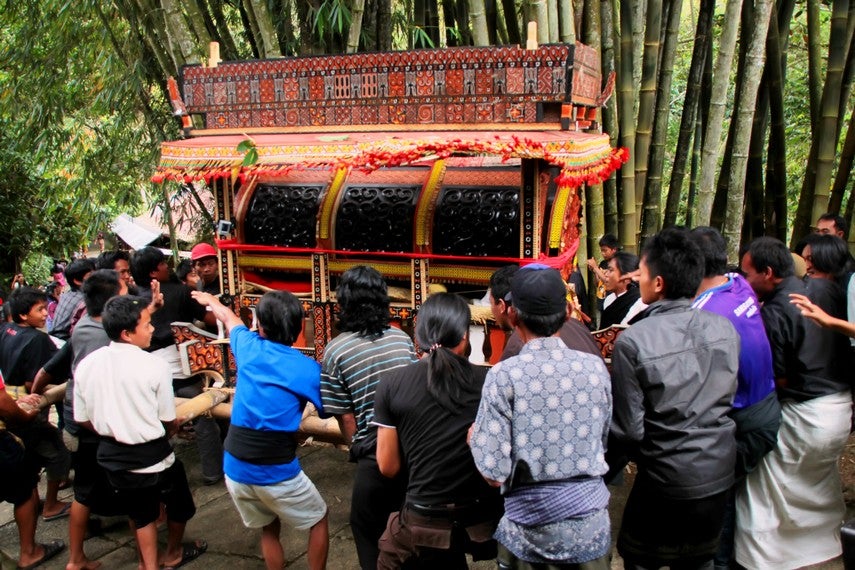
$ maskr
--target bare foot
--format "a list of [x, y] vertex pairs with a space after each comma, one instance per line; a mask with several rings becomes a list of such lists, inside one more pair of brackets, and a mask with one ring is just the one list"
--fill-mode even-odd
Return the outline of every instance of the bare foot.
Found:
[[99, 561], [91, 561], [86, 558], [83, 562], [75, 563], [69, 561], [66, 566], [66, 570], [95, 570], [103, 564]]

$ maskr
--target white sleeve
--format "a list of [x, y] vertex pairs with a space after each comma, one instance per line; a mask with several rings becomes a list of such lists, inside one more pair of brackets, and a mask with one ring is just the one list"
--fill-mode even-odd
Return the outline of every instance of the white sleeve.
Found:
[[158, 359], [158, 364], [155, 368], [156, 374], [155, 385], [158, 407], [158, 417], [160, 421], [167, 422], [174, 420], [176, 418], [175, 399], [172, 383], [172, 376], [168, 365], [162, 359]]

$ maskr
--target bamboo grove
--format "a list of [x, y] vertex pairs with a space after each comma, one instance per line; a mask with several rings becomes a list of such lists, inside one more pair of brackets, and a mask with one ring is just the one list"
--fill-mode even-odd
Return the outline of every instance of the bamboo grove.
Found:
[[[86, 22], [102, 31], [95, 39], [115, 55], [110, 72], [97, 79], [106, 90], [123, 66], [134, 87], [125, 91], [148, 129], [147, 143], [155, 150], [161, 139], [175, 137], [174, 127], [162, 125], [167, 112], [164, 79], [176, 75], [182, 65], [201, 62], [209, 41], [219, 41], [223, 60], [461, 45], [522, 44], [528, 21], [537, 21], [539, 43], [580, 41], [600, 49], [604, 79], [616, 71], [617, 91], [602, 111], [602, 123], [615, 144], [629, 148], [631, 159], [607, 184], [586, 189], [586, 219], [589, 250], [603, 233], [614, 233], [630, 251], [667, 224], [714, 225], [725, 233], [733, 259], [741, 243], [760, 235], [774, 235], [788, 242], [803, 236], [822, 212], [840, 212], [853, 221], [855, 126], [852, 91], [855, 74], [855, 1], [839, 0], [707, 0], [145, 0], [79, 1], [41, 0], [36, 2], [40, 34], [50, 34], [65, 21]], [[23, 82], [4, 87], [3, 112], [30, 112], [23, 103], [10, 96], [26, 88]], [[7, 19], [22, 10], [7, 2]]]

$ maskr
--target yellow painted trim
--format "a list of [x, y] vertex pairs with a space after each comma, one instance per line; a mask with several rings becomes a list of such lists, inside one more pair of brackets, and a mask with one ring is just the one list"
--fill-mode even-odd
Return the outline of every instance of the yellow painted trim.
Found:
[[417, 247], [430, 245], [430, 240], [429, 229], [431, 225], [431, 221], [435, 206], [446, 170], [446, 160], [442, 159], [436, 161], [426, 182], [416, 211], [416, 229], [415, 244]]
[[312, 262], [311, 257], [304, 259], [285, 258], [269, 256], [259, 256], [243, 254], [239, 258], [238, 263], [239, 267], [267, 269], [286, 269], [311, 271], [312, 267]]
[[325, 240], [330, 238], [333, 215], [338, 198], [347, 176], [347, 169], [341, 168], [336, 171], [330, 184], [329, 188], [324, 197], [320, 212], [318, 233], [320, 239]]
[[568, 187], [560, 187], [554, 200], [550, 219], [549, 232], [549, 248], [554, 249], [559, 248], [563, 231], [563, 223], [570, 199], [570, 194], [573, 190]]

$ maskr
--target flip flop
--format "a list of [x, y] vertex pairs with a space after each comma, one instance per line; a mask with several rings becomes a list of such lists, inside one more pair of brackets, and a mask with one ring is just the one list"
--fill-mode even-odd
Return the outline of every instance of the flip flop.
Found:
[[64, 550], [65, 544], [62, 540], [57, 539], [45, 544], [40, 544], [44, 550], [44, 556], [39, 560], [26, 566], [16, 566], [16, 570], [30, 570], [38, 567]]
[[162, 570], [174, 570], [188, 563], [197, 558], [207, 551], [208, 545], [206, 541], [201, 539], [191, 543], [182, 543], [182, 558], [177, 564], [169, 566], [164, 566]]
[[48, 516], [43, 515], [42, 517], [45, 522], [56, 520], [62, 518], [69, 516], [71, 507], [70, 503], [64, 505], [62, 509], [59, 512], [52, 515]]

